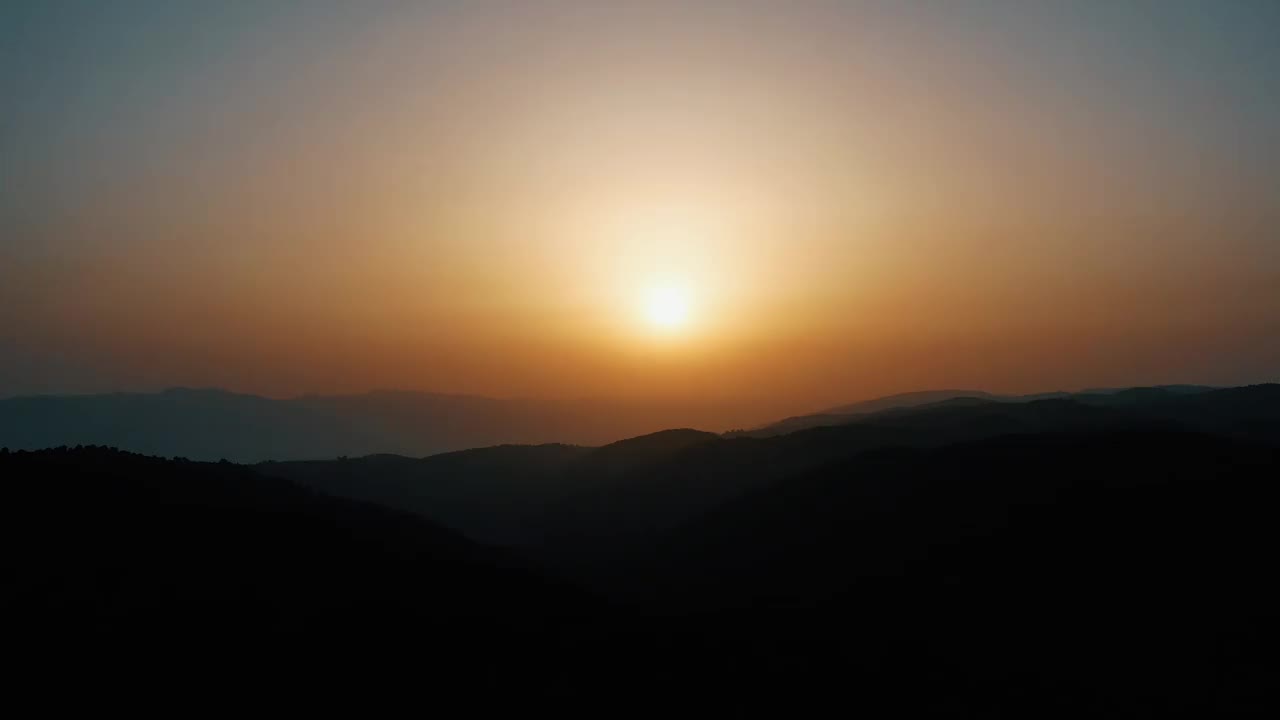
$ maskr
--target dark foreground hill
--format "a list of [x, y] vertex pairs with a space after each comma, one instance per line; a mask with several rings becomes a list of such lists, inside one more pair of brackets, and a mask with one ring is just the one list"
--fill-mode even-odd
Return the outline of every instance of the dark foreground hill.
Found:
[[821, 694], [848, 687], [854, 697], [881, 698], [880, 690], [900, 695], [904, 705], [971, 715], [1061, 716], [1202, 714], [1275, 708], [1272, 690], [1280, 679], [1280, 623], [1274, 611], [1280, 596], [1269, 570], [1280, 541], [1274, 514], [1280, 506], [1280, 459], [1274, 447], [1182, 431], [1107, 431], [1008, 436], [938, 448], [885, 448], [819, 467], [735, 500], [656, 540], [652, 547], [631, 557], [624, 586], [635, 604], [684, 616], [700, 613], [749, 648], [763, 662], [786, 657], [796, 664], [777, 673], [781, 685]]
[[176, 461], [93, 447], [0, 453], [4, 500], [0, 507], [4, 583], [3, 612], [7, 652], [29, 669], [45, 667], [54, 679], [85, 663], [95, 677], [130, 668], [141, 675], [184, 668], [179, 674], [218, 672], [207, 665], [288, 675], [300, 669], [355, 677], [365, 657], [412, 646], [422, 649], [414, 667], [454, 686], [483, 684], [490, 672], [508, 676], [513, 683], [527, 676], [522, 669], [544, 653], [555, 654], [576, 625], [591, 621], [600, 604], [569, 585], [534, 571], [514, 555], [478, 544], [406, 513], [327, 497], [232, 464]]
[[[10, 454], [0, 460], [8, 495], [5, 507], [7, 619], [42, 638], [58, 633], [57, 652], [128, 646], [157, 633], [170, 640], [165, 657], [188, 659], [231, 644], [238, 663], [278, 646], [301, 647], [351, 687], [354, 669], [375, 667], [419, 700], [466, 687], [470, 702], [613, 715], [667, 713], [811, 715], [822, 711], [881, 716], [923, 711], [969, 716], [1192, 716], [1276, 710], [1280, 637], [1271, 567], [1280, 545], [1280, 454], [1274, 386], [1175, 397], [1140, 391], [1102, 405], [1057, 398], [1033, 403], [952, 402], [882, 414], [878, 419], [767, 438], [724, 438], [694, 431], [670, 431], [595, 449], [565, 446], [499, 447], [415, 460], [384, 456], [320, 463], [272, 463], [254, 467], [176, 462], [97, 450]], [[314, 494], [316, 489], [385, 502], [490, 541], [477, 545], [424, 519]]]
[[1173, 430], [1206, 433], [1280, 447], [1280, 384], [1191, 393], [1158, 389], [1138, 389], [1016, 403], [958, 397], [917, 407], [891, 408], [840, 424], [763, 437], [720, 436], [689, 430], [665, 432], [594, 448], [555, 445], [485, 448], [416, 459], [382, 456], [335, 461], [263, 464], [259, 470], [332, 494], [391, 506], [417, 513], [483, 541], [520, 547], [549, 561], [585, 562], [595, 553], [601, 564], [613, 565], [613, 553], [630, 544], [641, 544], [741, 495], [872, 450], [889, 447], [926, 449], [1008, 435], [1145, 430]]

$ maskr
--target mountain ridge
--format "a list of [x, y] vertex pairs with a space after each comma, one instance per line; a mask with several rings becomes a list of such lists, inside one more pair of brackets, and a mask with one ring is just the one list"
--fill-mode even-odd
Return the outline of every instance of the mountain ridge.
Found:
[[988, 714], [991, 708], [1076, 717], [1098, 710], [1193, 710], [1199, 716], [1274, 700], [1260, 669], [1274, 668], [1276, 595], [1267, 573], [1280, 539], [1273, 519], [1280, 448], [1280, 384], [1188, 393], [1146, 389], [1009, 402], [963, 397], [857, 415], [853, 421], [764, 437], [731, 437], [687, 429], [668, 429], [599, 446], [507, 444], [415, 458], [386, 455], [253, 465], [194, 462], [82, 447], [0, 453], [6, 492], [0, 527], [13, 551], [5, 573], [16, 586], [17, 614], [40, 648], [58, 631], [77, 641], [169, 642], [162, 659], [206, 654], [218, 642], [234, 658], [267, 640], [347, 674], [350, 661], [400, 663], [404, 647], [423, 648], [440, 673], [423, 672], [421, 658], [402, 669], [412, 688], [425, 677], [526, 704], [548, 690], [598, 709], [633, 694], [663, 706], [692, 695], [723, 711], [727, 692], [747, 708], [814, 714], [833, 703]]
[[758, 437], [793, 432], [807, 428], [855, 422], [861, 417], [887, 411], [923, 407], [965, 399], [1004, 403], [1024, 403], [1042, 400], [1094, 396], [1115, 396], [1136, 392], [1151, 392], [1175, 395], [1190, 395], [1222, 389], [1214, 386], [1180, 384], [1107, 388], [1089, 388], [1078, 391], [1050, 391], [1019, 395], [997, 394], [975, 390], [936, 390], [907, 392], [879, 397], [846, 405], [832, 407], [812, 414], [793, 416], [752, 429], [731, 431], [725, 435]]
[[354, 395], [305, 395], [289, 398], [272, 398], [214, 388], [172, 387], [156, 393], [108, 393], [84, 395], [26, 395], [0, 399], [0, 444], [28, 450], [67, 444], [109, 446], [155, 455], [244, 462], [315, 459], [384, 453], [418, 457], [458, 450], [504, 444], [565, 443], [596, 446], [678, 426], [697, 424], [714, 428], [731, 409], [715, 405], [639, 400], [540, 400], [412, 391], [380, 390]]

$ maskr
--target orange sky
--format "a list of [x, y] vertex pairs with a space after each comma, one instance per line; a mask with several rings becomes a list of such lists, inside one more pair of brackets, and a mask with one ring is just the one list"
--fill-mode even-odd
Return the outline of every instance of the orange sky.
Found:
[[[16, 118], [0, 131], [0, 230], [0, 394], [208, 385], [272, 395], [396, 388], [535, 397], [639, 396], [736, 403], [758, 414], [797, 412], [891, 392], [950, 386], [1011, 392], [1170, 382], [1240, 383], [1273, 380], [1280, 365], [1280, 264], [1276, 85], [1280, 66], [1251, 3], [1202, 18], [1175, 1], [1154, 15], [1104, 9], [1058, 14], [995, 1], [909, 9], [893, 3], [663, 3], [635, 5], [459, 3], [353, 10], [138, 8], [136, 18], [49, 16], [28, 7], [9, 50]], [[671, 285], [688, 297], [689, 322], [672, 332], [655, 329], [643, 316], [647, 293]]]

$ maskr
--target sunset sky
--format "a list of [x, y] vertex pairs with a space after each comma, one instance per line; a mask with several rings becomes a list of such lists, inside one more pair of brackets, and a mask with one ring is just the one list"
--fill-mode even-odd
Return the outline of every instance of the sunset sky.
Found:
[[213, 386], [274, 396], [393, 388], [525, 397], [660, 397], [746, 404], [762, 414], [806, 411], [891, 392], [950, 387], [1016, 392], [1178, 382], [1237, 384], [1280, 379], [1280, 1], [956, 2], [486, 2], [70, 2], [46, 0], [0, 3], [0, 395]]

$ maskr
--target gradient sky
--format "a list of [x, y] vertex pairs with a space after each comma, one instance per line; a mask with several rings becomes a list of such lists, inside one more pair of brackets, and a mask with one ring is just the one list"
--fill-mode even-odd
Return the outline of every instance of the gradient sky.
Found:
[[[1151, 1], [695, 2], [73, 2], [0, 2], [0, 394], [214, 386], [271, 395], [397, 388], [533, 397], [650, 396], [748, 403], [761, 412], [801, 411], [896, 391], [958, 386], [1010, 392], [1175, 382], [1230, 384], [1280, 380], [1280, 3]], [[646, 324], [641, 305], [648, 290], [668, 285], [688, 293], [691, 319], [677, 333]]]

